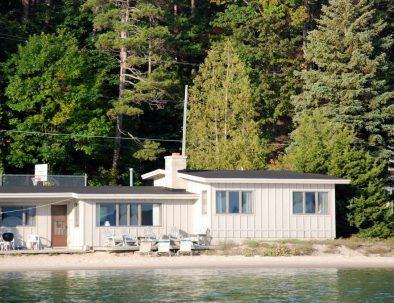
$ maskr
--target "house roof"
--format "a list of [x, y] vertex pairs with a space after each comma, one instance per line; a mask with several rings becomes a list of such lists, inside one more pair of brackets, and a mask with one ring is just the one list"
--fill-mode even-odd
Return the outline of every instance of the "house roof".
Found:
[[17, 187], [13, 186], [2, 186], [0, 189], [0, 198], [42, 198], [63, 197], [93, 199], [195, 199], [196, 195], [181, 189], [171, 189], [163, 187], [145, 186], [137, 186], [133, 187], [121, 186], [100, 186], [74, 187], [36, 186], [21, 186]]
[[236, 182], [245, 183], [249, 182], [256, 183], [317, 183], [324, 184], [322, 183], [335, 184], [349, 184], [350, 180], [340, 178], [321, 174], [305, 173], [300, 173], [292, 171], [256, 170], [251, 171], [249, 170], [180, 170], [179, 172], [181, 177], [185, 179], [210, 183], [223, 183], [227, 182], [232, 183]]

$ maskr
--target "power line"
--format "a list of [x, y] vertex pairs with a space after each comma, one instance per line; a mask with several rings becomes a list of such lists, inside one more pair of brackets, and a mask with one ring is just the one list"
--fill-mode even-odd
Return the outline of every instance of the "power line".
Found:
[[28, 131], [10, 130], [6, 130], [2, 129], [4, 130], [0, 130], [0, 132], [17, 133], [31, 134], [38, 135], [60, 136], [71, 136], [85, 138], [93, 138], [112, 139], [131, 140], [135, 141], [137, 139], [144, 141], [149, 140], [153, 141], [170, 142], [182, 142], [182, 140], [172, 139], [150, 138], [143, 138], [137, 137], [129, 138], [125, 137], [107, 136], [88, 135], [82, 134], [68, 133], [56, 133], [48, 132]]
[[[61, 200], [54, 202], [53, 202], [46, 204], [41, 205], [32, 207], [28, 207], [24, 208], [24, 210], [28, 210], [35, 209], [52, 205], [59, 203], [65, 202], [68, 201], [76, 199], [74, 198], [70, 198], [62, 200]], [[19, 209], [16, 209], [18, 210], [14, 210], [6, 211], [4, 212], [0, 211], [0, 215], [5, 214], [16, 212], [19, 212], [23, 210]], [[0, 207], [1, 209], [1, 205]]]

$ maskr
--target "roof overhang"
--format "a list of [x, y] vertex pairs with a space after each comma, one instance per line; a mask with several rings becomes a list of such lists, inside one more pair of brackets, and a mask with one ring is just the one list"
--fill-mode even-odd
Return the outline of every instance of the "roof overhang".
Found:
[[165, 176], [165, 170], [163, 169], [158, 169], [153, 171], [152, 171], [145, 174], [141, 175], [142, 179], [157, 179]]
[[181, 194], [140, 194], [114, 194], [90, 193], [88, 194], [64, 192], [64, 193], [59, 192], [57, 193], [0, 193], [0, 199], [27, 199], [31, 200], [38, 199], [65, 199], [88, 200], [194, 200], [198, 199], [198, 195], [189, 193]]
[[184, 179], [201, 183], [236, 183], [247, 184], [245, 183], [254, 184], [350, 184], [351, 180], [347, 179], [281, 179], [275, 178], [277, 179], [269, 178], [205, 178], [182, 173], [178, 173], [180, 177]]

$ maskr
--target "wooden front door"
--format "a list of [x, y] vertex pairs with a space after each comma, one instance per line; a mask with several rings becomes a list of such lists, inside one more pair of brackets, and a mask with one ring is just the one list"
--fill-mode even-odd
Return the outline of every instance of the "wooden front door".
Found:
[[65, 205], [52, 205], [52, 245], [53, 247], [58, 246], [67, 246], [67, 206]]

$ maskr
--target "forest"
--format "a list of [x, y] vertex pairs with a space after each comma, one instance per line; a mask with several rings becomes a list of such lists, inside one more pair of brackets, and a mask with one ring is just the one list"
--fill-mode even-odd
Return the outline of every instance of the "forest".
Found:
[[48, 163], [52, 174], [87, 174], [89, 185], [128, 185], [130, 167], [135, 171], [135, 184], [141, 184], [140, 174], [163, 166], [163, 155], [181, 151], [183, 109], [186, 85], [188, 89], [187, 144], [188, 167], [194, 169], [282, 169], [326, 174], [351, 179], [351, 185], [337, 188], [337, 206], [338, 234], [385, 238], [394, 236], [393, 199], [386, 187], [393, 187], [394, 147], [394, 3], [390, 0], [104, 0], [2, 0], [0, 4], [0, 146], [0, 174], [28, 174], [33, 172], [35, 163]]

